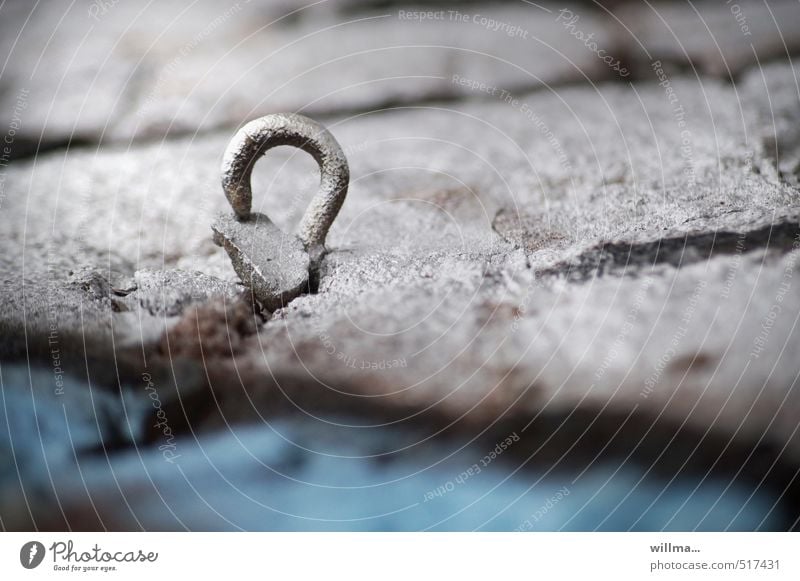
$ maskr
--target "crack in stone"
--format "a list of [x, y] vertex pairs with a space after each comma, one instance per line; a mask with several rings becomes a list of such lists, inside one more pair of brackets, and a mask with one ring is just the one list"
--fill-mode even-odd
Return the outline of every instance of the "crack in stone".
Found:
[[661, 264], [667, 264], [678, 268], [709, 259], [717, 255], [743, 253], [759, 250], [777, 250], [783, 252], [789, 251], [800, 234], [800, 222], [787, 220], [745, 232], [721, 231], [702, 233], [689, 233], [684, 236], [669, 237], [647, 242], [602, 242], [581, 252], [576, 258], [535, 270], [536, 277], [563, 277], [574, 282], [584, 282], [597, 276], [610, 275], [619, 276], [636, 275], [644, 268], [649, 268]]

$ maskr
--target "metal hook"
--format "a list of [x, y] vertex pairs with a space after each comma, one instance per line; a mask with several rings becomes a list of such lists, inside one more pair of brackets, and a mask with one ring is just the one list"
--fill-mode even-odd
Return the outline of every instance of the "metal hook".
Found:
[[323, 247], [327, 234], [343, 203], [347, 193], [349, 181], [349, 167], [342, 148], [332, 135], [319, 123], [302, 115], [281, 113], [264, 116], [248, 123], [238, 131], [229, 144], [223, 156], [222, 169], [222, 187], [239, 221], [245, 221], [250, 218], [252, 201], [251, 174], [256, 161], [268, 150], [276, 146], [289, 145], [299, 148], [312, 155], [319, 165], [321, 177], [319, 190], [310, 203], [298, 227], [297, 236], [307, 250], [311, 252]]

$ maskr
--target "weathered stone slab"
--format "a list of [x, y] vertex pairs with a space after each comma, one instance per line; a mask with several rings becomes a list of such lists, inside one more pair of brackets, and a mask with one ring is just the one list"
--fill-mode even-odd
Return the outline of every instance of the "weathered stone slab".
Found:
[[[431, 280], [437, 275], [475, 283], [491, 263], [498, 281], [530, 265], [537, 272], [567, 271], [590, 276], [600, 252], [608, 248], [616, 266], [664, 261], [659, 240], [677, 240], [678, 259], [699, 260], [694, 241], [681, 251], [686, 235], [706, 249], [717, 231], [769, 234], [771, 224], [796, 224], [796, 191], [753, 170], [769, 157], [742, 125], [742, 116], [760, 122], [768, 95], [755, 92], [740, 112], [737, 91], [725, 85], [670, 78], [669, 89], [643, 84], [634, 92], [609, 84], [596, 93], [577, 89], [443, 109], [410, 110], [332, 123], [331, 128], [348, 152], [354, 178], [346, 204], [329, 237], [331, 254], [319, 285], [322, 293], [359, 292], [412, 280]], [[208, 227], [217, 211], [229, 211], [219, 189], [218, 162], [228, 135], [216, 135], [203, 139], [144, 146], [135, 151], [72, 151], [8, 169], [4, 215], [10, 251], [4, 254], [8, 321], [21, 321], [21, 296], [40, 297], [44, 288], [76, 292], [109, 316], [130, 304], [125, 281], [112, 284], [108, 277], [132, 278], [137, 270], [166, 268], [197, 272], [233, 283], [236, 279], [226, 258], [212, 242]], [[314, 161], [290, 151], [275, 151], [256, 167], [257, 206], [287, 232], [296, 223], [315, 187]], [[69, 283], [77, 264], [100, 270], [108, 284]], [[178, 315], [180, 310], [163, 305], [148, 312]], [[41, 306], [29, 310], [29, 324], [47, 311]], [[597, 115], [597, 101], [603, 102], [606, 115]], [[790, 100], [786, 98], [785, 115], [793, 114]], [[267, 202], [283, 195], [290, 203]], [[88, 314], [80, 325], [92, 323]]]
[[[308, 10], [269, 26], [295, 7], [285, 2], [153, 8], [131, 4], [39, 5], [17, 39], [30, 6], [3, 6], [0, 44], [10, 56], [0, 91], [15, 154], [72, 141], [120, 140], [118, 146], [57, 152], [1, 166], [0, 358], [25, 362], [0, 368], [3, 412], [0, 416], [0, 524], [3, 528], [344, 530], [491, 529], [778, 529], [797, 526], [799, 449], [797, 381], [800, 235], [800, 106], [795, 69], [784, 62], [745, 68], [796, 49], [795, 2], [713, 4], [630, 7], [617, 13], [631, 31], [615, 35], [588, 7], [456, 5], [427, 17], [382, 4], [366, 12], [360, 0]], [[321, 114], [348, 154], [353, 177], [350, 193], [328, 239], [329, 251], [312, 278], [312, 291], [272, 314], [256, 312], [224, 252], [213, 244], [210, 225], [217, 212], [230, 212], [219, 185], [220, 158], [234, 126], [276, 108]], [[319, 180], [315, 162], [294, 150], [276, 150], [255, 167], [255, 206], [288, 234], [298, 221]], [[615, 78], [614, 59], [638, 73], [643, 82], [559, 87], [574, 80]], [[702, 74], [733, 76], [736, 84], [678, 74], [689, 63]], [[193, 137], [124, 146], [125, 141], [178, 134]], [[562, 490], [558, 511], [530, 520]], [[499, 458], [489, 455], [511, 434], [520, 436]], [[465, 479], [464, 472], [488, 456], [492, 465]]]
[[652, 63], [659, 60], [666, 68], [676, 71], [691, 66], [696, 74], [726, 77], [737, 75], [749, 67], [777, 58], [784, 58], [800, 49], [800, 30], [796, 24], [800, 16], [800, 6], [792, 0], [738, 0], [733, 2], [668, 2], [648, 3], [632, 2], [614, 9], [614, 15], [619, 25], [618, 33], [624, 40], [628, 64], [644, 78], [652, 73]]
[[[178, 382], [168, 408], [195, 432], [299, 410], [329, 420], [346, 411], [367, 425], [391, 422], [471, 433], [501, 420], [531, 435], [533, 449], [548, 441], [537, 461], [581, 465], [574, 454], [615, 453], [646, 465], [663, 456], [673, 474], [684, 468], [769, 482], [769, 490], [784, 490], [800, 457], [796, 427], [796, 319], [800, 306], [793, 280], [798, 253], [798, 196], [789, 179], [758, 169], [776, 163], [763, 143], [770, 131], [761, 124], [770, 94], [746, 79], [740, 86], [668, 76], [668, 84], [608, 85], [520, 95], [498, 100], [329, 119], [327, 125], [348, 154], [353, 178], [347, 199], [330, 235], [315, 294], [300, 296], [254, 332], [259, 320], [236, 301], [236, 280], [226, 256], [211, 240], [210, 224], [218, 211], [230, 211], [219, 187], [219, 159], [230, 135], [223, 133], [125, 149], [56, 153], [8, 169], [4, 208], [3, 299], [9, 337], [20, 341], [20, 324], [36, 322], [30, 299], [67, 284], [71, 317], [58, 329], [98, 337], [127, 337], [114, 346], [169, 358], [172, 352], [201, 364], [206, 382]], [[313, 160], [292, 150], [275, 150], [255, 167], [255, 207], [287, 232], [296, 224], [319, 179]], [[781, 96], [781, 118], [792, 119], [798, 108]], [[208, 514], [191, 526], [228, 527]], [[257, 522], [236, 516], [236, 526], [257, 528]], [[197, 506], [187, 501], [180, 514], [189, 515]], [[173, 529], [181, 523], [144, 519]], [[123, 370], [125, 382], [142, 380]], [[141, 487], [143, 505], [153, 491]], [[58, 259], [45, 260], [55, 245]], [[209, 292], [189, 301], [199, 288]]]
[[[26, 89], [26, 107], [17, 136], [18, 154], [25, 154], [41, 140], [50, 145], [76, 141], [152, 139], [175, 133], [192, 134], [212, 128], [234, 126], [267, 112], [293, 111], [316, 115], [339, 111], [368, 110], [435, 99], [466, 96], [472, 82], [484, 83], [482, 91], [539, 87], [610, 76], [609, 67], [557, 21], [560, 5], [470, 6], [437, 10], [432, 17], [421, 18], [419, 10], [391, 7], [376, 11], [339, 14], [326, 5], [301, 9], [289, 2], [247, 2], [224, 8], [213, 2], [195, 2], [190, 7], [153, 5], [144, 7], [115, 3], [100, 14], [93, 14], [99, 3], [31, 8], [20, 6], [10, 8], [3, 27], [8, 66], [1, 79], [0, 110], [11, 111], [19, 90]], [[613, 46], [613, 39], [596, 14], [584, 14], [580, 29], [602, 47]]]
[[762, 162], [758, 167], [762, 174], [772, 180], [787, 183], [796, 188], [800, 185], [800, 112], [797, 105], [800, 100], [800, 90], [797, 85], [800, 72], [796, 67], [790, 67], [781, 63], [774, 63], [749, 71], [743, 78], [741, 84], [742, 99], [753, 104], [747, 109], [750, 114], [749, 123], [750, 136]]
[[[116, 125], [129, 110], [139, 104], [145, 80], [151, 74], [153, 62], [165, 64], [202, 43], [218, 41], [224, 43], [248, 30], [248, 25], [235, 17], [242, 12], [241, 4], [222, 8], [215, 2], [201, 1], [188, 6], [178, 4], [138, 5], [129, 2], [85, 0], [67, 5], [52, 1], [44, 1], [31, 5], [24, 3], [4, 4], [0, 18], [0, 48], [6, 64], [0, 75], [0, 99], [3, 123], [10, 117], [22, 95], [19, 126], [14, 137], [14, 157], [28, 155], [40, 147], [47, 148], [71, 142], [95, 142]], [[290, 11], [290, 2], [256, 2], [252, 7], [257, 18], [269, 22]], [[222, 38], [221, 31], [229, 35]]]

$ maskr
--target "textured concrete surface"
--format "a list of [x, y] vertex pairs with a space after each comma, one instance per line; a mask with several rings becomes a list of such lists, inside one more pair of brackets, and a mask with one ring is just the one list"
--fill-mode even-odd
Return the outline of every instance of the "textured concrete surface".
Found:
[[[476, 23], [400, 21], [399, 15], [343, 24], [346, 35], [323, 30], [332, 12], [297, 19], [274, 35], [259, 32], [261, 21], [238, 14], [186, 54], [173, 73], [189, 80], [161, 84], [146, 125], [127, 126], [131, 106], [108, 131], [120, 143], [60, 149], [2, 167], [0, 285], [4, 406], [26, 434], [42, 430], [43, 446], [9, 483], [0, 515], [4, 528], [107, 528], [400, 529], [786, 528], [796, 526], [800, 456], [797, 350], [800, 301], [795, 274], [800, 253], [800, 98], [795, 67], [763, 44], [769, 26], [752, 27], [754, 60], [720, 42], [738, 61], [731, 81], [699, 47], [688, 54], [689, 71], [656, 33], [642, 32], [660, 65], [639, 67], [629, 48], [619, 52], [632, 77], [617, 77], [575, 33], [608, 21], [583, 5], [530, 21], [554, 38], [552, 47], [494, 32], [484, 38]], [[308, 291], [273, 313], [259, 310], [211, 233], [218, 213], [231, 211], [220, 185], [219, 167], [225, 147], [241, 122], [273, 106], [316, 111], [347, 154], [351, 172], [349, 194], [327, 238], [328, 252], [311, 275]], [[281, 148], [270, 151], [253, 169], [253, 207], [286, 233], [293, 232], [320, 182], [317, 163], [303, 151]], [[430, 502], [424, 495], [459, 476], [511, 434], [519, 437], [488, 470]], [[494, 47], [489, 61], [463, 50], [406, 49], [395, 71], [389, 45], [432, 43], [433, 39]], [[275, 87], [305, 68], [285, 100], [265, 103], [262, 90], [239, 94], [238, 75]], [[305, 55], [300, 64], [287, 57], [277, 82], [259, 66], [266, 49], [268, 42]], [[254, 32], [230, 63], [214, 57], [235, 23]], [[326, 51], [336, 72], [313, 69], [307, 42], [326, 46], [327, 33], [342, 41]], [[503, 50], [544, 68], [533, 82], [518, 67], [489, 66]], [[21, 508], [19, 482], [40, 490], [43, 512]], [[561, 511], [526, 525], [562, 488]], [[480, 10], [523, 24], [519, 5]], [[31, 90], [25, 117], [43, 122], [38, 93]], [[127, 144], [132, 137], [160, 136], [171, 122], [179, 137]], [[618, 11], [647, 29], [654, 24], [630, 6]], [[9, 466], [22, 451], [10, 439], [1, 451]], [[58, 488], [47, 481], [50, 463], [65, 476]], [[410, 72], [444, 79], [381, 80]], [[43, 133], [52, 146], [64, 137], [56, 125]], [[727, 9], [719, 16], [721, 38], [730, 33]], [[86, 140], [99, 140], [96, 122], [85, 125]], [[331, 74], [342, 89], [302, 109], [329, 91]], [[672, 4], [663, 14], [679, 20], [688, 16]], [[539, 55], [557, 46], [566, 60]], [[152, 71], [140, 77], [143, 88], [156, 83]], [[88, 386], [99, 401], [86, 406]], [[175, 106], [161, 93], [176, 90]], [[367, 15], [355, 4], [345, 14]], [[129, 103], [144, 102], [141, 88]], [[92, 114], [108, 110], [99, 100]]]

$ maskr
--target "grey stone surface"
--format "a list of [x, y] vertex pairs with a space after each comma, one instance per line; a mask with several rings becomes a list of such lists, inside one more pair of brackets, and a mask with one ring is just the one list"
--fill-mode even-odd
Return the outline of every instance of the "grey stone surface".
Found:
[[730, 4], [711, 2], [614, 5], [608, 12], [586, 2], [566, 5], [510, 3], [489, 7], [478, 4], [444, 7], [441, 19], [417, 20], [405, 5], [329, 4], [302, 8], [287, 2], [247, 2], [224, 7], [205, 1], [186, 6], [131, 6], [118, 2], [98, 11], [102, 3], [79, 3], [66, 7], [47, 2], [32, 7], [17, 3], [4, 6], [2, 45], [8, 60], [0, 76], [0, 116], [9, 126], [18, 117], [14, 155], [24, 155], [36, 148], [73, 142], [148, 139], [238, 125], [268, 112], [297, 111], [313, 115], [369, 110], [430, 100], [561, 85], [567, 83], [610, 78], [627, 79], [614, 66], [653, 80], [652, 62], [660, 61], [672, 75], [691, 65], [698, 74], [737, 75], [750, 66], [794, 53], [800, 46], [797, 3], [790, 0], [753, 1]]
[[[96, 141], [120, 122], [133, 108], [144, 105], [148, 82], [158, 82], [165, 67], [175, 60], [179, 63], [183, 53], [205, 43], [227, 42], [250, 31], [249, 21], [270, 22], [293, 9], [291, 3], [276, 1], [252, 3], [249, 18], [242, 18], [242, 2], [226, 7], [208, 1], [144, 5], [113, 0], [101, 2], [85, 0], [69, 4], [49, 0], [34, 3], [6, 2], [0, 11], [0, 49], [4, 57], [0, 77], [0, 121], [10, 119], [18, 99], [22, 94], [21, 126], [15, 136], [16, 155], [26, 155], [39, 146], [46, 148], [71, 142]], [[167, 77], [161, 83], [172, 84]]]
[[189, 272], [178, 270], [155, 270], [143, 269], [135, 272], [129, 287], [123, 290], [115, 289], [115, 294], [121, 297], [115, 300], [119, 310], [137, 310], [140, 306], [148, 314], [155, 316], [174, 317], [182, 314], [186, 308], [192, 305], [203, 304], [211, 299], [224, 299], [233, 300], [245, 292], [242, 285], [225, 281], [197, 272]]
[[[28, 341], [21, 328], [49, 331], [47, 304], [57, 304], [59, 333], [108, 340], [121, 355], [138, 350], [169, 365], [173, 351], [203, 369], [201, 380], [180, 383], [168, 394], [171, 413], [200, 433], [295, 412], [326, 422], [345, 413], [363, 429], [389, 423], [468, 435], [504, 424], [525, 432], [537, 466], [584, 466], [573, 455], [617, 454], [646, 467], [661, 462], [672, 477], [689, 468], [704, 477], [761, 482], [776, 498], [788, 490], [800, 459], [797, 430], [797, 319], [800, 308], [795, 271], [800, 252], [800, 215], [792, 156], [797, 143], [792, 124], [800, 113], [793, 68], [784, 64], [748, 71], [736, 85], [667, 74], [668, 83], [606, 84], [511, 95], [511, 99], [432, 104], [325, 120], [347, 154], [353, 176], [348, 197], [330, 233], [314, 292], [297, 298], [263, 323], [238, 296], [237, 278], [225, 253], [212, 243], [210, 225], [217, 212], [229, 210], [219, 185], [219, 161], [231, 132], [136, 146], [57, 152], [8, 168], [3, 208], [2, 301], [6, 345]], [[255, 207], [288, 233], [299, 220], [320, 176], [311, 157], [276, 149], [254, 168]], [[231, 508], [231, 523], [200, 515], [191, 527], [258, 528], [257, 521], [292, 529], [294, 520], [261, 521]], [[119, 457], [120, 467], [131, 470], [131, 496], [140, 495], [142, 510], [164, 512], [131, 459]], [[169, 485], [173, 465], [153, 467], [174, 505], [187, 514], [198, 507]], [[190, 482], [202, 481], [209, 472], [191, 442], [186, 444]], [[141, 522], [174, 529], [183, 521], [141, 517]], [[138, 526], [121, 512], [118, 527]], [[241, 488], [257, 491], [258, 474]], [[119, 506], [113, 491], [106, 506]], [[123, 368], [124, 381], [138, 380]], [[208, 291], [191, 301], [199, 287]]]
[[[19, 89], [29, 91], [17, 144], [24, 153], [41, 140], [47, 145], [77, 140], [129, 142], [133, 138], [156, 139], [168, 134], [192, 134], [213, 128], [238, 126], [262, 114], [287, 111], [316, 115], [338, 111], [369, 110], [435, 98], [463, 97], [471, 91], [463, 84], [452, 81], [455, 74], [469, 82], [478, 79], [500, 89], [515, 90], [609, 76], [609, 68], [563, 27], [554, 23], [559, 5], [465, 6], [457, 9], [467, 20], [444, 15], [444, 19], [422, 21], [400, 15], [411, 11], [406, 5], [336, 15], [333, 4], [304, 8], [288, 2], [241, 2], [228, 7], [205, 1], [186, 6], [136, 6], [116, 3], [94, 19], [89, 13], [91, 3], [40, 5], [35, 10], [23, 5], [4, 8], [4, 53], [9, 55], [8, 64], [0, 76], [0, 111], [11, 113]], [[585, 14], [580, 24], [586, 35], [593, 31], [600, 46], [611, 46], [614, 39], [594, 14]]]
[[776, 63], [763, 66], [748, 72], [742, 80], [742, 98], [754, 104], [749, 110], [749, 125], [752, 142], [759, 153], [758, 158], [763, 161], [758, 167], [762, 174], [775, 181], [781, 181], [789, 184], [796, 188], [800, 185], [800, 114], [796, 105], [800, 97], [797, 67], [788, 67], [783, 64]]
[[[347, 150], [355, 173], [348, 201], [330, 234], [328, 265], [337, 265], [337, 276], [322, 275], [320, 290], [336, 294], [338, 281], [349, 281], [362, 290], [419, 275], [425, 280], [424, 263], [432, 261], [429, 274], [446, 275], [448, 260], [476, 276], [486, 262], [517, 268], [526, 261], [534, 271], [548, 271], [586, 262], [610, 243], [658, 252], [658, 241], [711, 235], [715, 232], [762, 232], [772, 224], [797, 222], [797, 191], [752, 169], [770, 160], [740, 121], [746, 115], [763, 134], [763, 103], [756, 91], [745, 104], [731, 87], [677, 78], [671, 81], [683, 112], [679, 120], [663, 88], [647, 84], [633, 92], [611, 84], [587, 94], [582, 88], [520, 97], [516, 105], [503, 102], [420, 108], [333, 122], [332, 129]], [[67, 279], [76, 264], [93, 263], [132, 276], [135, 270], [164, 268], [196, 271], [232, 282], [237, 279], [224, 255], [212, 244], [209, 226], [215, 214], [227, 208], [218, 186], [218, 160], [228, 136], [221, 134], [201, 140], [186, 140], [142, 147], [133, 155], [125, 151], [71, 151], [10, 168], [5, 187], [20, 194], [5, 201], [6, 232], [13, 251], [5, 254], [8, 295], [21, 292], [12, 277], [29, 277], [32, 289], [48, 278]], [[275, 151], [255, 169], [256, 183], [268, 181], [267, 193], [257, 195], [256, 210], [268, 207], [271, 220], [289, 232], [317, 185], [313, 162], [290, 152]], [[97, 302], [105, 294], [71, 285]], [[277, 205], [267, 200], [289, 193], [290, 203]], [[606, 115], [597, 115], [597, 100], [605, 103]], [[641, 264], [657, 256], [636, 256]], [[785, 117], [794, 114], [787, 99]], [[348, 262], [360, 269], [347, 274]]]
[[[755, 170], [770, 159], [755, 137], [769, 131], [762, 122], [768, 96], [754, 91], [746, 103], [727, 85], [676, 78], [670, 82], [682, 111], [680, 120], [662, 87], [644, 83], [632, 91], [610, 83], [590, 93], [578, 88], [520, 96], [514, 105], [501, 101], [441, 107], [431, 106], [333, 121], [328, 124], [344, 146], [354, 172], [350, 195], [329, 236], [329, 246], [344, 256], [362, 251], [409, 249], [425, 255], [438, 248], [453, 254], [508, 255], [512, 246], [524, 246], [526, 257], [537, 270], [556, 266], [604, 243], [649, 244], [664, 239], [724, 231], [751, 231], [796, 217], [796, 189]], [[7, 241], [19, 251], [5, 254], [6, 272], [19, 274], [24, 259], [31, 277], [41, 272], [48, 248], [55, 247], [52, 272], [65, 277], [75, 264], [93, 262], [130, 275], [139, 268], [194, 270], [226, 280], [236, 280], [228, 259], [211, 241], [209, 226], [218, 212], [230, 212], [219, 187], [219, 159], [230, 134], [223, 134], [139, 147], [134, 154], [122, 149], [58, 153], [8, 169], [5, 188], [20, 193], [4, 201]], [[276, 150], [255, 168], [256, 210], [265, 212], [283, 231], [292, 231], [317, 185], [317, 171], [312, 160], [297, 152]], [[792, 87], [791, 68], [773, 74]], [[784, 116], [796, 115], [787, 98]], [[540, 237], [539, 242], [521, 240], [520, 234]], [[606, 110], [598, 114], [598, 100]]]
[[784, 58], [800, 49], [800, 7], [794, 0], [743, 0], [735, 2], [659, 2], [651, 3], [631, 2], [614, 9], [615, 20], [618, 24], [618, 34], [624, 38], [628, 63], [643, 76], [652, 75], [652, 63], [657, 60], [674, 70], [684, 70], [690, 66], [697, 75], [735, 76], [752, 66], [778, 58]]

